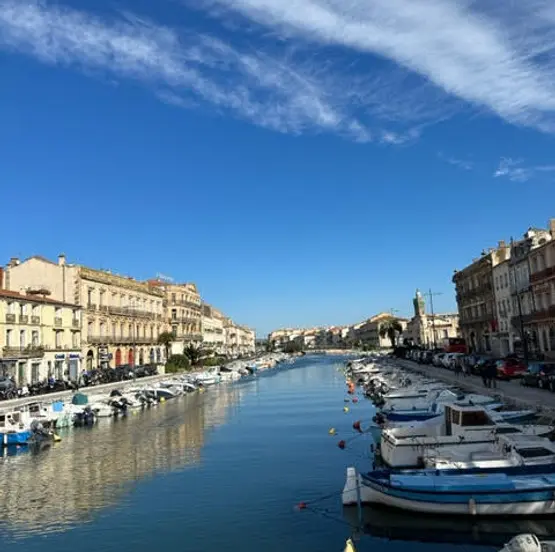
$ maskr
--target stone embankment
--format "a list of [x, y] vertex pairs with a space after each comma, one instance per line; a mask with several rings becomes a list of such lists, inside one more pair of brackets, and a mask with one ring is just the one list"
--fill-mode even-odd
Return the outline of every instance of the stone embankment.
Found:
[[519, 379], [508, 381], [496, 381], [496, 388], [485, 388], [481, 377], [474, 375], [463, 376], [463, 374], [457, 375], [451, 370], [404, 360], [395, 361], [405, 368], [462, 388], [473, 393], [482, 394], [499, 397], [504, 402], [512, 406], [524, 409], [535, 409], [546, 417], [555, 418], [555, 394], [549, 391], [536, 388], [522, 386]]

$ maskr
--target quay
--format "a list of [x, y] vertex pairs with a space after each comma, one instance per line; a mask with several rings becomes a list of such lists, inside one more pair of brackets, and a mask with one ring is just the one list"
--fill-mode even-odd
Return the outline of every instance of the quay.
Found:
[[555, 394], [547, 390], [522, 386], [519, 379], [508, 381], [496, 380], [496, 388], [488, 388], [483, 385], [482, 378], [476, 375], [461, 375], [457, 376], [454, 372], [447, 369], [425, 364], [419, 364], [410, 360], [396, 359], [395, 363], [412, 372], [417, 372], [444, 382], [478, 394], [487, 395], [498, 397], [507, 404], [524, 409], [534, 409], [547, 417], [555, 418]]
[[36, 395], [13, 399], [0, 401], [0, 411], [7, 409], [11, 409], [35, 403], [49, 403], [70, 398], [75, 392], [83, 393], [91, 397], [104, 392], [114, 389], [153, 383], [173, 377], [176, 374], [159, 374], [154, 376], [148, 376], [140, 378], [120, 381], [86, 387], [80, 387], [78, 391], [72, 389], [68, 390], [51, 393]]

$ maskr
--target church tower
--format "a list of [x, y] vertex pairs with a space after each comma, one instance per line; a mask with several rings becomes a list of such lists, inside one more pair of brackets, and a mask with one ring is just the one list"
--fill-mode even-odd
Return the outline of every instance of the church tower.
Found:
[[414, 313], [416, 317], [420, 317], [425, 315], [425, 302], [419, 290], [417, 288], [416, 293], [416, 294], [413, 300], [414, 312]]

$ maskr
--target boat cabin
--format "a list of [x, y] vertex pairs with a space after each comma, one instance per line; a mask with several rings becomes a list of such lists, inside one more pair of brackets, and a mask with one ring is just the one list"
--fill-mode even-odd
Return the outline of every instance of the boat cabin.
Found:
[[482, 431], [485, 427], [493, 429], [495, 425], [484, 408], [475, 406], [467, 405], [453, 404], [445, 406], [445, 435], [450, 436], [460, 434], [472, 428], [476, 428]]
[[24, 425], [22, 417], [22, 413], [17, 411], [10, 411], [6, 412], [0, 412], [0, 432], [13, 431], [18, 431], [24, 428]]

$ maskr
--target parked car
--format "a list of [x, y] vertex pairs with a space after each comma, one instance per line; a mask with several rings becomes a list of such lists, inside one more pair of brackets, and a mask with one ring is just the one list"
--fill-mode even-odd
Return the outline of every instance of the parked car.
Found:
[[433, 354], [432, 351], [424, 351], [421, 357], [421, 362], [425, 364], [431, 364], [433, 358]]
[[523, 376], [526, 372], [527, 368], [523, 361], [515, 357], [511, 357], [501, 360], [497, 360], [497, 375], [499, 379], [504, 379], [506, 380]]
[[538, 387], [539, 377], [543, 367], [543, 363], [535, 362], [534, 363], [530, 363], [527, 370], [523, 375], [521, 379], [521, 385], [533, 387]]
[[541, 363], [541, 369], [538, 375], [538, 387], [542, 389], [547, 389], [555, 392], [555, 364], [551, 363]]
[[463, 365], [464, 353], [451, 353], [449, 356], [449, 366], [448, 366], [451, 370], [455, 370], [458, 365], [462, 370]]
[[438, 354], [434, 355], [433, 360], [432, 362], [434, 366], [438, 366], [438, 367], [442, 366], [442, 361], [446, 353], [436, 353]]

